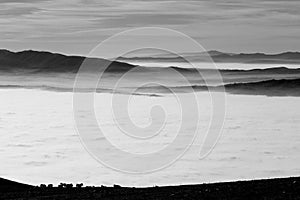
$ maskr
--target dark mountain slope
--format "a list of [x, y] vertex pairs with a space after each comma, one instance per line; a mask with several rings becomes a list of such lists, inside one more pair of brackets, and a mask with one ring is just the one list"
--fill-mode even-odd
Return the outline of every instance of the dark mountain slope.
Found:
[[20, 183], [13, 181], [1, 178], [0, 179], [0, 194], [1, 192], [18, 191], [22, 191], [30, 189], [32, 189], [34, 186], [29, 185], [21, 183]]
[[[76, 73], [83, 62], [86, 58], [79, 56], [67, 56], [60, 54], [45, 52], [31, 51], [33, 50], [18, 52], [12, 52], [5, 50], [0, 50], [0, 71], [11, 72], [18, 71], [41, 72], [69, 72]], [[103, 59], [95, 58], [88, 58], [87, 57], [87, 61], [93, 63], [96, 67], [101, 67], [109, 65], [107, 71], [115, 72], [119, 72], [128, 71], [135, 66], [125, 63], [119, 62], [111, 62], [107, 60]]]

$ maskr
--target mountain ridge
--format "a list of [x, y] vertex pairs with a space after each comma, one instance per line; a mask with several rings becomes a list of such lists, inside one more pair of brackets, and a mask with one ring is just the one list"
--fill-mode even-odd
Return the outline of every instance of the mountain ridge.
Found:
[[76, 73], [79, 69], [82, 63], [87, 59], [95, 65], [108, 66], [106, 71], [116, 72], [120, 72], [127, 71], [133, 68], [133, 65], [122, 62], [114, 61], [110, 61], [105, 59], [99, 58], [93, 58], [81, 56], [67, 56], [62, 54], [43, 51], [28, 50], [17, 52], [13, 52], [4, 49], [0, 49], [0, 70], [12, 72], [16, 70], [21, 70], [33, 72], [69, 72]]
[[212, 61], [222, 63], [222, 62], [227, 63], [265, 63], [290, 64], [294, 63], [296, 64], [300, 64], [300, 52], [295, 52], [289, 51], [276, 54], [254, 53], [228, 53], [212, 50], [212, 51], [196, 53], [182, 53], [178, 55], [170, 54], [163, 54], [154, 56], [144, 57], [121, 57], [116, 60], [123, 61], [140, 61], [144, 60], [145, 61], [178, 62], [186, 62], [186, 60], [189, 60], [201, 62], [210, 62]]
[[[126, 62], [134, 58], [130, 58], [123, 60], [112, 61], [100, 58], [79, 56], [69, 56], [58, 53], [54, 53], [45, 51], [41, 51], [27, 50], [18, 52], [14, 52], [4, 49], [0, 49], [0, 71], [5, 72], [11, 72], [15, 73], [20, 72], [36, 73], [51, 72], [64, 72], [77, 73], [83, 61], [90, 61], [96, 67], [107, 67], [106, 72], [126, 72], [139, 65], [133, 65]], [[296, 60], [300, 62], [300, 52], [284, 52], [284, 53], [269, 55], [261, 53], [249, 54], [237, 54], [239, 58], [246, 57], [243, 61], [252, 62], [256, 62], [259, 60], [264, 60], [267, 56], [274, 61], [287, 60], [291, 61]], [[259, 70], [264, 73], [271, 71], [281, 73], [289, 73], [298, 72], [298, 69], [293, 69], [282, 67], [278, 67], [276, 68], [270, 68], [265, 70], [259, 69], [245, 70], [219, 70], [226, 72], [231, 71], [252, 73], [255, 70]], [[213, 60], [222, 60], [226, 62], [226, 58], [236, 55], [236, 54], [231, 54], [215, 51], [211, 54], [214, 54]], [[192, 69], [187, 69], [174, 66], [169, 67], [179, 71], [189, 72], [194, 70]], [[149, 58], [139, 57], [138, 59], [144, 60], [149, 59], [156, 59], [158, 58], [147, 57]], [[167, 61], [174, 59], [178, 62], [183, 61], [176, 58], [166, 58]], [[260, 59], [250, 59], [249, 57], [260, 57]], [[146, 67], [139, 66], [141, 69]]]

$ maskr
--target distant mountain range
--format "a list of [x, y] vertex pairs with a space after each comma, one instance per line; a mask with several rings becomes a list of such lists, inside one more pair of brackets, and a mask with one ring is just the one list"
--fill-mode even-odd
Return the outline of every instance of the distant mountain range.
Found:
[[121, 57], [116, 60], [123, 61], [140, 61], [173, 62], [186, 62], [185, 59], [199, 62], [208, 62], [211, 58], [214, 62], [225, 63], [267, 63], [274, 64], [272, 63], [281, 64], [300, 64], [300, 52], [286, 52], [278, 54], [251, 53], [245, 54], [247, 53], [238, 53], [240, 54], [232, 53], [227, 53], [216, 51], [207, 51], [209, 52], [191, 53], [183, 53], [179, 56], [174, 54], [161, 54], [145, 57], [146, 56], [140, 57]]
[[[39, 89], [64, 92], [72, 92], [76, 73], [83, 62], [87, 59], [91, 65], [93, 74], [110, 64], [106, 71], [109, 73], [102, 77], [102, 87], [97, 90], [97, 92], [112, 92], [112, 86], [122, 77], [124, 73], [136, 67], [136, 70], [128, 76], [119, 93], [125, 93], [130, 88], [140, 84], [141, 81], [151, 82], [154, 76], [156, 80], [164, 82], [176, 91], [184, 93], [187, 86], [174, 75], [174, 69], [185, 77], [190, 83], [195, 91], [200, 91], [209, 89], [217, 91], [223, 85], [228, 93], [243, 94], [277, 96], [300, 96], [300, 68], [293, 68], [279, 67], [263, 69], [240, 70], [224, 69], [219, 70], [223, 80], [221, 85], [214, 69], [181, 68], [176, 66], [162, 67], [144, 67], [116, 61], [112, 62], [101, 58], [89, 58], [78, 56], [69, 56], [47, 52], [30, 51], [14, 52], [6, 50], [0, 50], [0, 88], [18, 88]], [[275, 55], [257, 54], [227, 54], [216, 52], [209, 52], [213, 58], [220, 57], [224, 58], [229, 57], [235, 57], [235, 59], [250, 60], [250, 58], [262, 59], [266, 57], [283, 60], [297, 60], [300, 53], [284, 53]], [[160, 88], [152, 87], [144, 88], [148, 95], [153, 95], [166, 92]], [[210, 80], [209, 84], [203, 79], [203, 75]], [[84, 88], [83, 86], [82, 91], [90, 91], [90, 87]], [[162, 55], [167, 59], [173, 59], [166, 55]], [[58, 77], [55, 73], [61, 73]]]
[[[25, 73], [36, 73], [61, 72], [76, 73], [83, 62], [86, 58], [96, 69], [109, 65], [105, 72], [125, 72], [137, 66], [131, 64], [125, 63], [133, 60], [146, 61], [164, 61], [182, 62], [185, 60], [180, 57], [175, 57], [169, 54], [163, 54], [152, 57], [135, 57], [127, 58], [121, 57], [112, 62], [101, 58], [88, 58], [81, 56], [68, 56], [60, 54], [48, 52], [43, 52], [30, 50], [19, 52], [13, 52], [6, 50], [0, 50], [0, 72]], [[276, 64], [285, 63], [300, 63], [300, 52], [285, 52], [285, 53], [269, 55], [260, 53], [250, 54], [236, 54], [224, 53], [216, 51], [209, 51], [211, 52], [197, 54], [193, 53], [189, 53], [183, 54], [184, 56], [197, 61], [203, 61], [207, 60], [207, 55], [209, 54], [215, 62], [228, 62], [251, 63], [278, 63]], [[293, 69], [281, 68], [272, 69], [272, 73], [294, 73]], [[170, 67], [179, 71], [190, 72], [194, 70], [180, 68], [175, 66], [174, 67]], [[251, 70], [240, 70], [242, 71], [246, 71], [251, 74]], [[268, 73], [271, 71], [263, 71], [262, 72]]]

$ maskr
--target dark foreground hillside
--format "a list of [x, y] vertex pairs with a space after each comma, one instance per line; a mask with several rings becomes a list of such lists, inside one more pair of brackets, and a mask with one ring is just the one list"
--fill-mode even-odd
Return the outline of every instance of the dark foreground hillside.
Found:
[[71, 187], [71, 185], [64, 185], [60, 187], [38, 187], [30, 186], [9, 181], [4, 179], [0, 179], [0, 199], [57, 199], [61, 200], [68, 199], [130, 199], [207, 199], [262, 199], [267, 200], [272, 199], [300, 199], [300, 177], [292, 177], [290, 178], [284, 178], [246, 181], [230, 182], [194, 185], [170, 186], [161, 187], [139, 188], [127, 188], [118, 186], [110, 187]]

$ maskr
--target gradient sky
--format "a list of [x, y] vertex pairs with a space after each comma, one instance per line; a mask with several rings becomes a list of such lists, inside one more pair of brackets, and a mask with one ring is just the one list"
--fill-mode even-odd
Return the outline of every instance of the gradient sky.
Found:
[[218, 50], [228, 52], [255, 52], [276, 53], [286, 51], [300, 51], [300, 0], [196, 0], [168, 0], [164, 1], [154, 0], [109, 0], [105, 1], [87, 0], [0, 0], [0, 47], [15, 51], [27, 49], [44, 50], [69, 54], [78, 54], [85, 55], [100, 42], [115, 33], [132, 28], [150, 26], [171, 28], [182, 32], [195, 39], [208, 50]]

